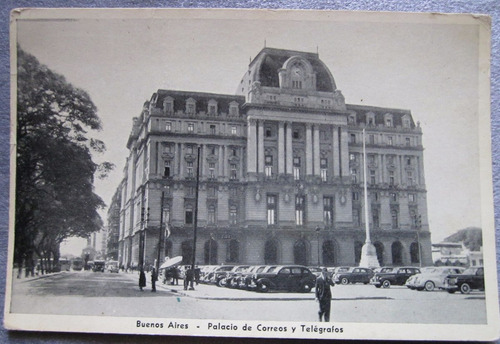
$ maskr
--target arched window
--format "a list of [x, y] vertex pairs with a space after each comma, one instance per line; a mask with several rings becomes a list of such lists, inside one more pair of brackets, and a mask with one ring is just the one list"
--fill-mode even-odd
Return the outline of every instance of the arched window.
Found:
[[322, 257], [323, 265], [328, 266], [334, 266], [336, 261], [335, 256], [336, 251], [335, 253], [334, 243], [330, 240], [328, 240], [323, 243], [322, 248]]
[[392, 255], [392, 261], [393, 265], [402, 265], [403, 263], [403, 249], [402, 244], [398, 241], [397, 241], [393, 243], [391, 247]]
[[193, 250], [192, 242], [193, 241], [190, 240], [182, 242], [181, 247], [182, 255], [183, 261], [182, 259], [182, 264], [192, 264], [192, 260]]
[[357, 241], [354, 244], [355, 259], [355, 263], [358, 264], [361, 260], [361, 256], [362, 252], [363, 242]]
[[277, 264], [278, 260], [277, 244], [275, 240], [269, 240], [265, 242], [264, 257], [265, 264]]
[[205, 264], [214, 265], [218, 264], [217, 263], [217, 255], [218, 249], [217, 251], [218, 246], [215, 240], [211, 238], [205, 242], [204, 249], [204, 260]]
[[381, 267], [382, 266], [384, 265], [384, 245], [380, 242], [375, 242], [374, 244], [376, 251], [378, 261]]
[[413, 242], [410, 246], [410, 255], [411, 263], [420, 263], [420, 259], [419, 244], [415, 242]]
[[304, 240], [299, 240], [295, 242], [294, 247], [294, 263], [300, 265], [307, 265], [307, 259], [306, 252], [307, 252], [306, 248], [306, 244]]
[[229, 242], [227, 258], [227, 261], [231, 263], [235, 263], [239, 261], [239, 243], [237, 240], [233, 239]]

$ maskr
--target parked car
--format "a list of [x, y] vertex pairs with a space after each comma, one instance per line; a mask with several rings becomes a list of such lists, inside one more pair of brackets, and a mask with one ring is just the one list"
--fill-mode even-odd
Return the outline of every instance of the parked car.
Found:
[[219, 286], [220, 281], [226, 276], [227, 272], [231, 271], [234, 267], [234, 265], [221, 265], [214, 269], [214, 270], [211, 274], [209, 282], [210, 284], [214, 284]]
[[105, 268], [105, 261], [99, 260], [95, 260], [93, 263], [92, 267], [92, 271], [95, 272], [104, 272]]
[[361, 283], [368, 284], [373, 276], [374, 274], [373, 270], [368, 268], [358, 267], [350, 267], [346, 269], [344, 268], [339, 268], [335, 273], [333, 277], [334, 283], [346, 285], [350, 283]]
[[277, 267], [276, 265], [264, 265], [262, 266], [258, 266], [250, 272], [250, 271], [242, 276], [241, 280], [240, 281], [240, 289], [251, 290], [256, 290], [257, 286], [257, 284], [255, 283], [257, 275], [258, 274], [268, 273], [272, 273]]
[[464, 270], [462, 274], [451, 274], [447, 276], [444, 285], [444, 289], [450, 293], [454, 293], [458, 290], [464, 294], [468, 294], [472, 289], [484, 290], [484, 267], [469, 267], [468, 269]]
[[214, 273], [219, 266], [215, 265], [210, 265], [212, 266], [207, 266], [204, 268], [202, 268], [200, 275], [200, 283], [204, 284], [208, 284], [210, 283], [210, 279], [213, 277]]
[[112, 273], [118, 273], [119, 271], [119, 265], [118, 261], [109, 261], [105, 263], [107, 264], [106, 265], [105, 270]]
[[459, 267], [448, 267], [445, 266], [441, 267], [432, 267], [422, 268], [420, 273], [418, 273], [409, 277], [405, 284], [409, 289], [421, 291], [423, 290], [428, 291], [432, 291], [437, 288], [443, 288], [446, 277], [451, 274], [460, 274], [466, 269]]
[[316, 278], [312, 272], [307, 267], [298, 265], [289, 265], [287, 266], [279, 266], [269, 272], [258, 273], [254, 275], [254, 282], [256, 286], [256, 290], [260, 292], [267, 292], [270, 290], [280, 290], [302, 292], [310, 292], [315, 285]]
[[384, 270], [384, 272], [380, 272], [375, 274], [370, 281], [371, 284], [378, 288], [383, 287], [388, 288], [392, 285], [398, 285], [403, 286], [406, 282], [410, 276], [420, 273], [420, 269], [415, 267], [394, 267], [396, 268]]
[[250, 266], [248, 265], [242, 265], [240, 266], [234, 266], [230, 271], [226, 272], [225, 276], [220, 280], [218, 285], [221, 286], [225, 286], [231, 288], [237, 288], [237, 281], [233, 281], [233, 279], [238, 279], [242, 272], [246, 271]]

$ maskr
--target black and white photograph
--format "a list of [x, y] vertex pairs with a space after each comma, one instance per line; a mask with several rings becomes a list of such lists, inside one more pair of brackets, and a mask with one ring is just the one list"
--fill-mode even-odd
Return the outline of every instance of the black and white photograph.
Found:
[[181, 9], [18, 9], [11, 13], [11, 182], [9, 248], [4, 327], [17, 330], [200, 336], [331, 339], [496, 340], [500, 329], [493, 204], [489, 79], [491, 20], [487, 15], [277, 10]]

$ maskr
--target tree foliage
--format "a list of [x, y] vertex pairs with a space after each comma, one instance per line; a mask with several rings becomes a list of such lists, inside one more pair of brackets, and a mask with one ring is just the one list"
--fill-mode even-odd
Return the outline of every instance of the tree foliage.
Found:
[[481, 228], [473, 227], [467, 227], [469, 228], [462, 229], [444, 239], [444, 241], [449, 242], [463, 242], [465, 247], [472, 251], [479, 251], [480, 247], [482, 247], [482, 232]]
[[94, 174], [104, 178], [113, 165], [107, 162], [99, 165], [92, 160], [92, 152], [101, 153], [106, 150], [104, 143], [91, 137], [89, 132], [101, 129], [101, 123], [97, 115], [97, 109], [86, 92], [71, 85], [64, 77], [53, 72], [35, 58], [18, 47], [17, 104], [16, 201], [15, 238], [15, 261], [30, 260], [34, 252], [41, 256], [50, 252], [57, 257], [59, 245], [64, 239], [73, 236], [85, 237], [101, 228], [102, 222], [97, 210], [105, 206], [103, 200], [93, 192]]

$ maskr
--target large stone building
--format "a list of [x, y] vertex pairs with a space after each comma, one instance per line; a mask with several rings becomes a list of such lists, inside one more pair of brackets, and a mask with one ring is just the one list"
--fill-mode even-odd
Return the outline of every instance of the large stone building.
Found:
[[[250, 63], [234, 95], [159, 90], [145, 103], [141, 115], [134, 119], [127, 145], [130, 152], [119, 189], [121, 193], [119, 261], [125, 265], [151, 264], [160, 256], [183, 256], [185, 263], [191, 263], [196, 206], [195, 202], [198, 147], [200, 152], [199, 196], [197, 224], [196, 264], [244, 263], [249, 264], [273, 263], [315, 265], [357, 265], [365, 239], [363, 179], [363, 128], [366, 133], [368, 204], [371, 238], [381, 265], [432, 265], [430, 235], [428, 226], [421, 129], [408, 110], [346, 104], [330, 71], [315, 53], [264, 48]], [[160, 226], [162, 242], [159, 249]]]

